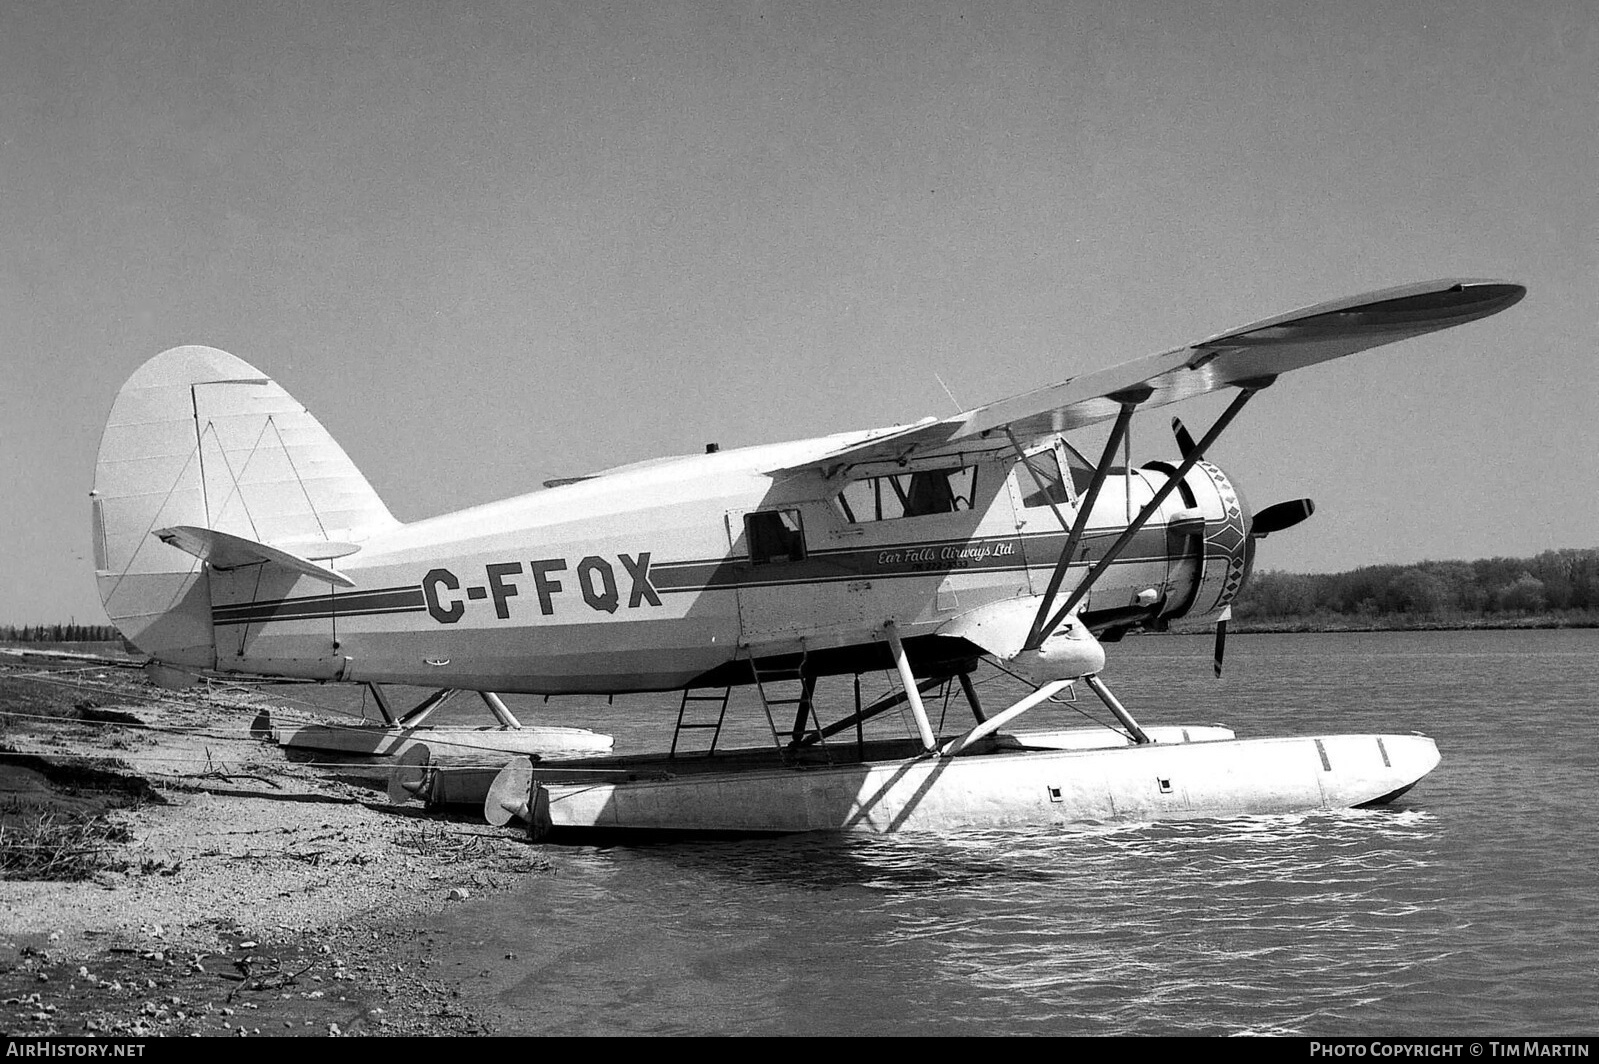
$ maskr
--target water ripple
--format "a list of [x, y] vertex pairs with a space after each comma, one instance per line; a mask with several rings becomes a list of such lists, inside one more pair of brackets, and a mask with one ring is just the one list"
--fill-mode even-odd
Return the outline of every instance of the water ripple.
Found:
[[[499, 990], [509, 1033], [673, 1033], [1330, 1035], [1441, 1034], [1516, 1030], [1584, 1034], [1599, 1020], [1599, 891], [1593, 890], [1599, 838], [1580, 800], [1592, 783], [1599, 733], [1589, 709], [1599, 702], [1599, 635], [1586, 633], [1429, 633], [1398, 637], [1243, 637], [1228, 697], [1259, 708], [1252, 735], [1426, 729], [1444, 750], [1443, 766], [1396, 806], [1372, 810], [877, 838], [811, 837], [743, 843], [563, 851], [561, 872], [493, 903], [463, 935], [526, 958], [526, 972]], [[1133, 661], [1141, 678], [1119, 684], [1148, 724], [1222, 719], [1221, 692], [1181, 660], [1163, 658], [1180, 640], [1127, 640], [1117, 662]], [[1488, 686], [1509, 683], [1518, 694], [1513, 713], [1482, 697]], [[1349, 685], [1358, 676], [1385, 676], [1383, 685]], [[1163, 720], [1161, 699], [1182, 709]]]

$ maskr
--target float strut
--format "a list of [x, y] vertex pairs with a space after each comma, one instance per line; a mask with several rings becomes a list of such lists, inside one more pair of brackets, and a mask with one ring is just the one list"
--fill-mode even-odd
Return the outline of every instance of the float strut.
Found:
[[371, 694], [383, 718], [385, 725], [394, 726], [397, 722], [390, 705], [380, 686], [375, 683], [369, 682], [365, 685]]
[[436, 691], [422, 700], [418, 705], [408, 712], [398, 720], [397, 725], [404, 727], [413, 728], [418, 726], [436, 709], [451, 697], [455, 693], [455, 689], [444, 688]]
[[861, 676], [857, 672], [854, 676], [854, 690], [855, 708], [854, 719], [857, 742], [857, 756], [864, 761], [864, 719], [862, 715], [861, 694]]
[[480, 696], [491, 712], [504, 728], [518, 729], [522, 727], [519, 721], [496, 693], [488, 691], [480, 691]]
[[1148, 744], [1153, 742], [1132, 717], [1099, 679], [1097, 675], [1083, 676], [1084, 682], [1101, 700], [1127, 730], [1136, 744]]
[[1011, 720], [1049, 698], [1071, 684], [1072, 680], [1054, 680], [1045, 684], [1032, 693], [996, 715], [987, 719], [960, 737], [946, 744], [941, 751], [946, 757], [958, 754], [975, 742], [987, 736]]
[[978, 723], [983, 723], [986, 718], [969, 672], [958, 673], [961, 685], [966, 698]]
[[893, 657], [925, 751], [932, 753], [937, 753], [936, 742], [921, 696], [917, 681], [911, 670], [894, 621], [886, 621], [884, 631], [890, 646]]
[[[828, 738], [853, 726], [857, 729], [858, 743], [864, 744], [863, 723], [907, 701], [903, 690], [884, 697], [851, 715], [822, 728], [820, 734], [823, 739]], [[918, 690], [925, 696], [945, 681], [936, 678], [920, 680]], [[817, 732], [813, 731], [801, 738], [802, 745], [813, 745], [816, 741]]]

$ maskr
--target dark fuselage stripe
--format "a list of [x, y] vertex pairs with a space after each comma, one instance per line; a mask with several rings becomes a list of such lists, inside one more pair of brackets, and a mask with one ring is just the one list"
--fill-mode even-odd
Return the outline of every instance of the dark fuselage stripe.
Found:
[[421, 586], [370, 591], [236, 604], [213, 607], [213, 625], [230, 625], [272, 620], [312, 619], [325, 617], [417, 612], [426, 609]]
[[[939, 577], [961, 572], [1022, 573], [1032, 569], [1052, 569], [1067, 538], [1064, 532], [826, 549], [812, 552], [803, 560], [752, 565], [748, 559], [725, 558], [652, 564], [648, 579], [660, 595], [828, 584], [858, 580]], [[273, 621], [286, 621], [423, 612], [427, 607], [421, 585], [214, 606], [213, 625], [221, 626]], [[1158, 564], [1169, 560], [1165, 527], [1140, 531], [1113, 565]], [[1085, 568], [1094, 563], [1120, 530], [1089, 532], [1072, 568]]]

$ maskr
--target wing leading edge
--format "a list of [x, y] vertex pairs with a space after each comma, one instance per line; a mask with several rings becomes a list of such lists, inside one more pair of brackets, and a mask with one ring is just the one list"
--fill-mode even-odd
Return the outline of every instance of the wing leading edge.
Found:
[[1164, 405], [1488, 317], [1510, 307], [1525, 295], [1525, 286], [1503, 281], [1450, 279], [1406, 285], [1324, 303], [1257, 322], [1184, 346], [991, 403], [961, 414], [841, 448], [802, 465], [768, 471], [776, 474], [815, 470], [830, 472], [847, 465], [930, 456], [940, 452], [974, 454], [1010, 446], [1006, 431], [1023, 441], [1075, 429], [1117, 417], [1122, 405], [1114, 396], [1134, 388], [1152, 390], [1139, 409]]

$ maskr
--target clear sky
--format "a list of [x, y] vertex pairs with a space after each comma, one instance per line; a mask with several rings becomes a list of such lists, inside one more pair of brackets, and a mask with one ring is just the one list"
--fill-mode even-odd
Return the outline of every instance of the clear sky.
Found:
[[[1293, 374], [1255, 400], [1211, 454], [1258, 505], [1313, 495], [1318, 514], [1262, 546], [1261, 567], [1307, 571], [1599, 545], [1599, 185], [1599, 11], [1590, 0], [1306, 3], [759, 3], [109, 2], [6, 0], [0, 22], [0, 623], [105, 622], [93, 584], [87, 501], [100, 431], [117, 388], [144, 359], [180, 342], [217, 345], [265, 369], [320, 417], [403, 521], [534, 489], [544, 480], [652, 456], [808, 436], [955, 412], [938, 378], [969, 407], [1313, 302], [1437, 276], [1502, 277], [1529, 285], [1525, 302], [1492, 320]], [[1135, 419], [1135, 460], [1172, 456], [1170, 413], [1202, 429], [1224, 402], [1213, 396]]]

